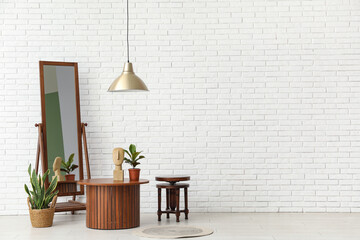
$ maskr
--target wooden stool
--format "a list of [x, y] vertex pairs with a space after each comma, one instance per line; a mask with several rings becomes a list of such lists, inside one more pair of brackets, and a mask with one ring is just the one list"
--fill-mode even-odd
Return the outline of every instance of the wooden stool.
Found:
[[[157, 184], [156, 186], [158, 190], [158, 212], [157, 210], [158, 217], [158, 221], [161, 221], [161, 217], [162, 213], [166, 213], [168, 219], [170, 213], [176, 214], [176, 221], [179, 222], [180, 213], [183, 212], [185, 213], [185, 219], [188, 219], [188, 212], [189, 214], [188, 205], [188, 190], [189, 184], [181, 183], [176, 182], [190, 180], [190, 176], [167, 176], [165, 177], [156, 177], [155, 179], [158, 181], [165, 181], [169, 183], [165, 183]], [[161, 192], [163, 188], [166, 189], [166, 210], [164, 211], [161, 210]], [[184, 188], [184, 197], [185, 209], [180, 211], [180, 189]]]

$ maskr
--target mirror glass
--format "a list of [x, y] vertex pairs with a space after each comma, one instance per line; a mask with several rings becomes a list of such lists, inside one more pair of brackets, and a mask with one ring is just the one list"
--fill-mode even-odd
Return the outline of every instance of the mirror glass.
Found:
[[[64, 160], [67, 161], [70, 155], [74, 153], [74, 164], [79, 165], [79, 158], [80, 154], [79, 149], [79, 125], [77, 115], [76, 82], [77, 78], [75, 78], [75, 66], [47, 65], [43, 65], [44, 82], [43, 83], [45, 107], [45, 121], [46, 144], [47, 166], [50, 171], [49, 182], [54, 175], [53, 168], [54, 159], [59, 156]], [[75, 174], [75, 180], [79, 180], [79, 167], [71, 174]], [[63, 176], [66, 173], [61, 172]]]

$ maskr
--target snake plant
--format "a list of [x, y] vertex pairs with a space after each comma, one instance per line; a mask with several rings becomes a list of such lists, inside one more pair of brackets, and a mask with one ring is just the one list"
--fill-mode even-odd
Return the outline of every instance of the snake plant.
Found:
[[138, 165], [140, 164], [139, 160], [145, 158], [143, 155], [139, 156], [141, 152], [142, 151], [138, 152], [136, 150], [136, 146], [133, 144], [132, 143], [129, 147], [129, 151], [125, 150], [124, 150], [127, 154], [129, 157], [130, 158], [125, 157], [124, 159], [126, 163], [128, 163], [134, 168]]
[[29, 197], [31, 206], [31, 209], [44, 209], [49, 208], [49, 204], [58, 193], [59, 191], [55, 191], [57, 184], [57, 178], [53, 178], [48, 188], [46, 190], [45, 187], [45, 181], [48, 176], [50, 172], [49, 168], [42, 177], [40, 174], [38, 176], [33, 169], [31, 172], [31, 163], [28, 168], [28, 173], [30, 177], [30, 182], [32, 187], [32, 191], [31, 192], [26, 184], [24, 184], [24, 186], [25, 190]]

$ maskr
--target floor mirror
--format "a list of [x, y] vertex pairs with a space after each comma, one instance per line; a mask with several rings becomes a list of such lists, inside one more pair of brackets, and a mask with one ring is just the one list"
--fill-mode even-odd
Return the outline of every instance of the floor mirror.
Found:
[[[84, 144], [85, 163], [87, 172], [87, 178], [91, 178], [87, 149], [85, 129], [86, 123], [81, 123], [80, 112], [80, 106], [79, 87], [77, 63], [67, 62], [59, 62], [39, 61], [40, 73], [41, 112], [42, 123], [36, 125], [39, 129], [38, 149], [35, 168], [38, 172], [39, 164], [39, 157], [41, 156], [42, 173], [49, 169], [50, 173], [46, 182], [47, 186], [55, 174], [53, 168], [54, 160], [59, 157], [66, 162], [73, 153], [73, 163], [79, 166], [74, 170], [75, 180], [64, 180], [62, 176], [58, 184], [59, 196], [73, 196], [73, 200], [67, 202], [57, 203], [55, 211], [73, 211], [86, 209], [85, 204], [76, 201], [76, 195], [84, 195], [84, 187], [78, 185], [76, 181], [84, 179], [83, 148]], [[62, 171], [60, 175], [66, 175]]]

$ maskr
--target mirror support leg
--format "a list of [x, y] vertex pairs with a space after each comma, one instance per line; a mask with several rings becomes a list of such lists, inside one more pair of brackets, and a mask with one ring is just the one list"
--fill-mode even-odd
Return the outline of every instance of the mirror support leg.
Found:
[[35, 171], [37, 175], [38, 173], [39, 164], [40, 152], [40, 146], [39, 137], [38, 139], [37, 148], [36, 158], [35, 167]]
[[43, 140], [42, 129], [42, 125], [40, 122], [39, 124], [35, 124], [35, 127], [38, 127], [38, 140], [37, 151], [35, 167], [36, 174], [38, 174], [38, 171], [40, 158], [41, 155], [41, 160], [44, 161], [44, 157]]
[[88, 154], [87, 143], [85, 127], [87, 126], [87, 123], [82, 123], [82, 132], [84, 148], [85, 158], [87, 173], [87, 178], [90, 179], [91, 179], [90, 167], [89, 162]]

